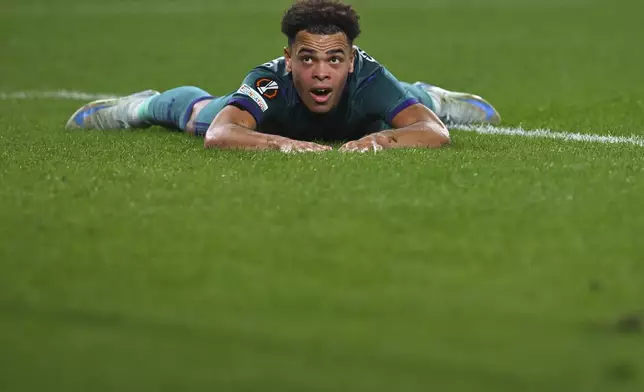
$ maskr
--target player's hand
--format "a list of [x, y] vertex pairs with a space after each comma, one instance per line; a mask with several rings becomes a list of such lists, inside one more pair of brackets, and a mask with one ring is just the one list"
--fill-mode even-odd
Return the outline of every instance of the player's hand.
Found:
[[349, 142], [344, 145], [338, 150], [344, 152], [358, 152], [362, 153], [369, 152], [377, 152], [386, 149], [391, 148], [394, 143], [391, 138], [391, 137], [380, 134], [371, 134], [357, 140]]
[[286, 153], [318, 152], [327, 151], [332, 149], [332, 147], [311, 142], [290, 140], [280, 143], [280, 151]]

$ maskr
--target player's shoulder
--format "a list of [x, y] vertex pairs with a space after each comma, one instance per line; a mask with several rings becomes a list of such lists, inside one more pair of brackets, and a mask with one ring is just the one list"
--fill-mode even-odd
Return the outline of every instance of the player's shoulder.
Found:
[[256, 90], [265, 98], [272, 100], [276, 98], [280, 95], [284, 95], [290, 88], [291, 80], [287, 71], [284, 57], [280, 57], [257, 66], [248, 73], [245, 79], [243, 88], [251, 88]]
[[282, 56], [257, 66], [255, 70], [262, 72], [266, 72], [274, 74], [279, 77], [282, 77], [288, 74], [286, 70], [286, 61], [284, 56]]
[[263, 86], [265, 88], [272, 82], [282, 87], [287, 87], [287, 85], [290, 81], [289, 74], [286, 70], [286, 63], [284, 57], [280, 57], [257, 66], [251, 71], [251, 75], [257, 76], [257, 79], [255, 87]]
[[359, 88], [367, 84], [378, 75], [388, 74], [388, 72], [384, 66], [371, 56], [364, 50], [357, 46], [354, 46], [355, 54], [353, 77], [356, 89]]

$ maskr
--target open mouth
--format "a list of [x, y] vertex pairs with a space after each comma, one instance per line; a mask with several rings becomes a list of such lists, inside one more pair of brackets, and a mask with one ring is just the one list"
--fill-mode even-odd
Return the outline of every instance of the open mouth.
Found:
[[333, 91], [329, 88], [315, 88], [310, 91], [310, 93], [316, 103], [321, 104], [322, 104], [326, 103], [329, 99]]

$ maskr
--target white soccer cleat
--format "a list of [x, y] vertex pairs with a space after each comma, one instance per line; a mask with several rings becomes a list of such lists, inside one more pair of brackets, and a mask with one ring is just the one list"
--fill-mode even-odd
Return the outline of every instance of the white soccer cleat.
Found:
[[464, 125], [478, 123], [496, 124], [500, 123], [501, 119], [500, 115], [492, 105], [479, 96], [467, 93], [449, 91], [441, 88], [420, 82], [416, 82], [415, 85], [421, 87], [432, 97], [433, 101], [437, 103], [435, 112], [446, 125]]
[[127, 96], [118, 98], [97, 100], [89, 103], [81, 107], [71, 116], [66, 125], [66, 129], [94, 129], [101, 130], [139, 128], [148, 126], [149, 125], [139, 119], [136, 112], [139, 105], [146, 99], [161, 93], [153, 90], [147, 90]]

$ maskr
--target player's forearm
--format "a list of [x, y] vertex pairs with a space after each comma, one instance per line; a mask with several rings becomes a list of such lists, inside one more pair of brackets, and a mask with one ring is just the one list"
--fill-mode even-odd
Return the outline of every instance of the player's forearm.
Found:
[[381, 131], [376, 134], [387, 137], [390, 141], [390, 148], [438, 148], [450, 142], [449, 132], [443, 124], [434, 122], [420, 122], [404, 128]]
[[234, 124], [226, 124], [212, 127], [208, 130], [205, 138], [204, 145], [207, 148], [232, 149], [259, 150], [279, 150], [284, 143], [290, 139], [275, 135], [265, 134]]

